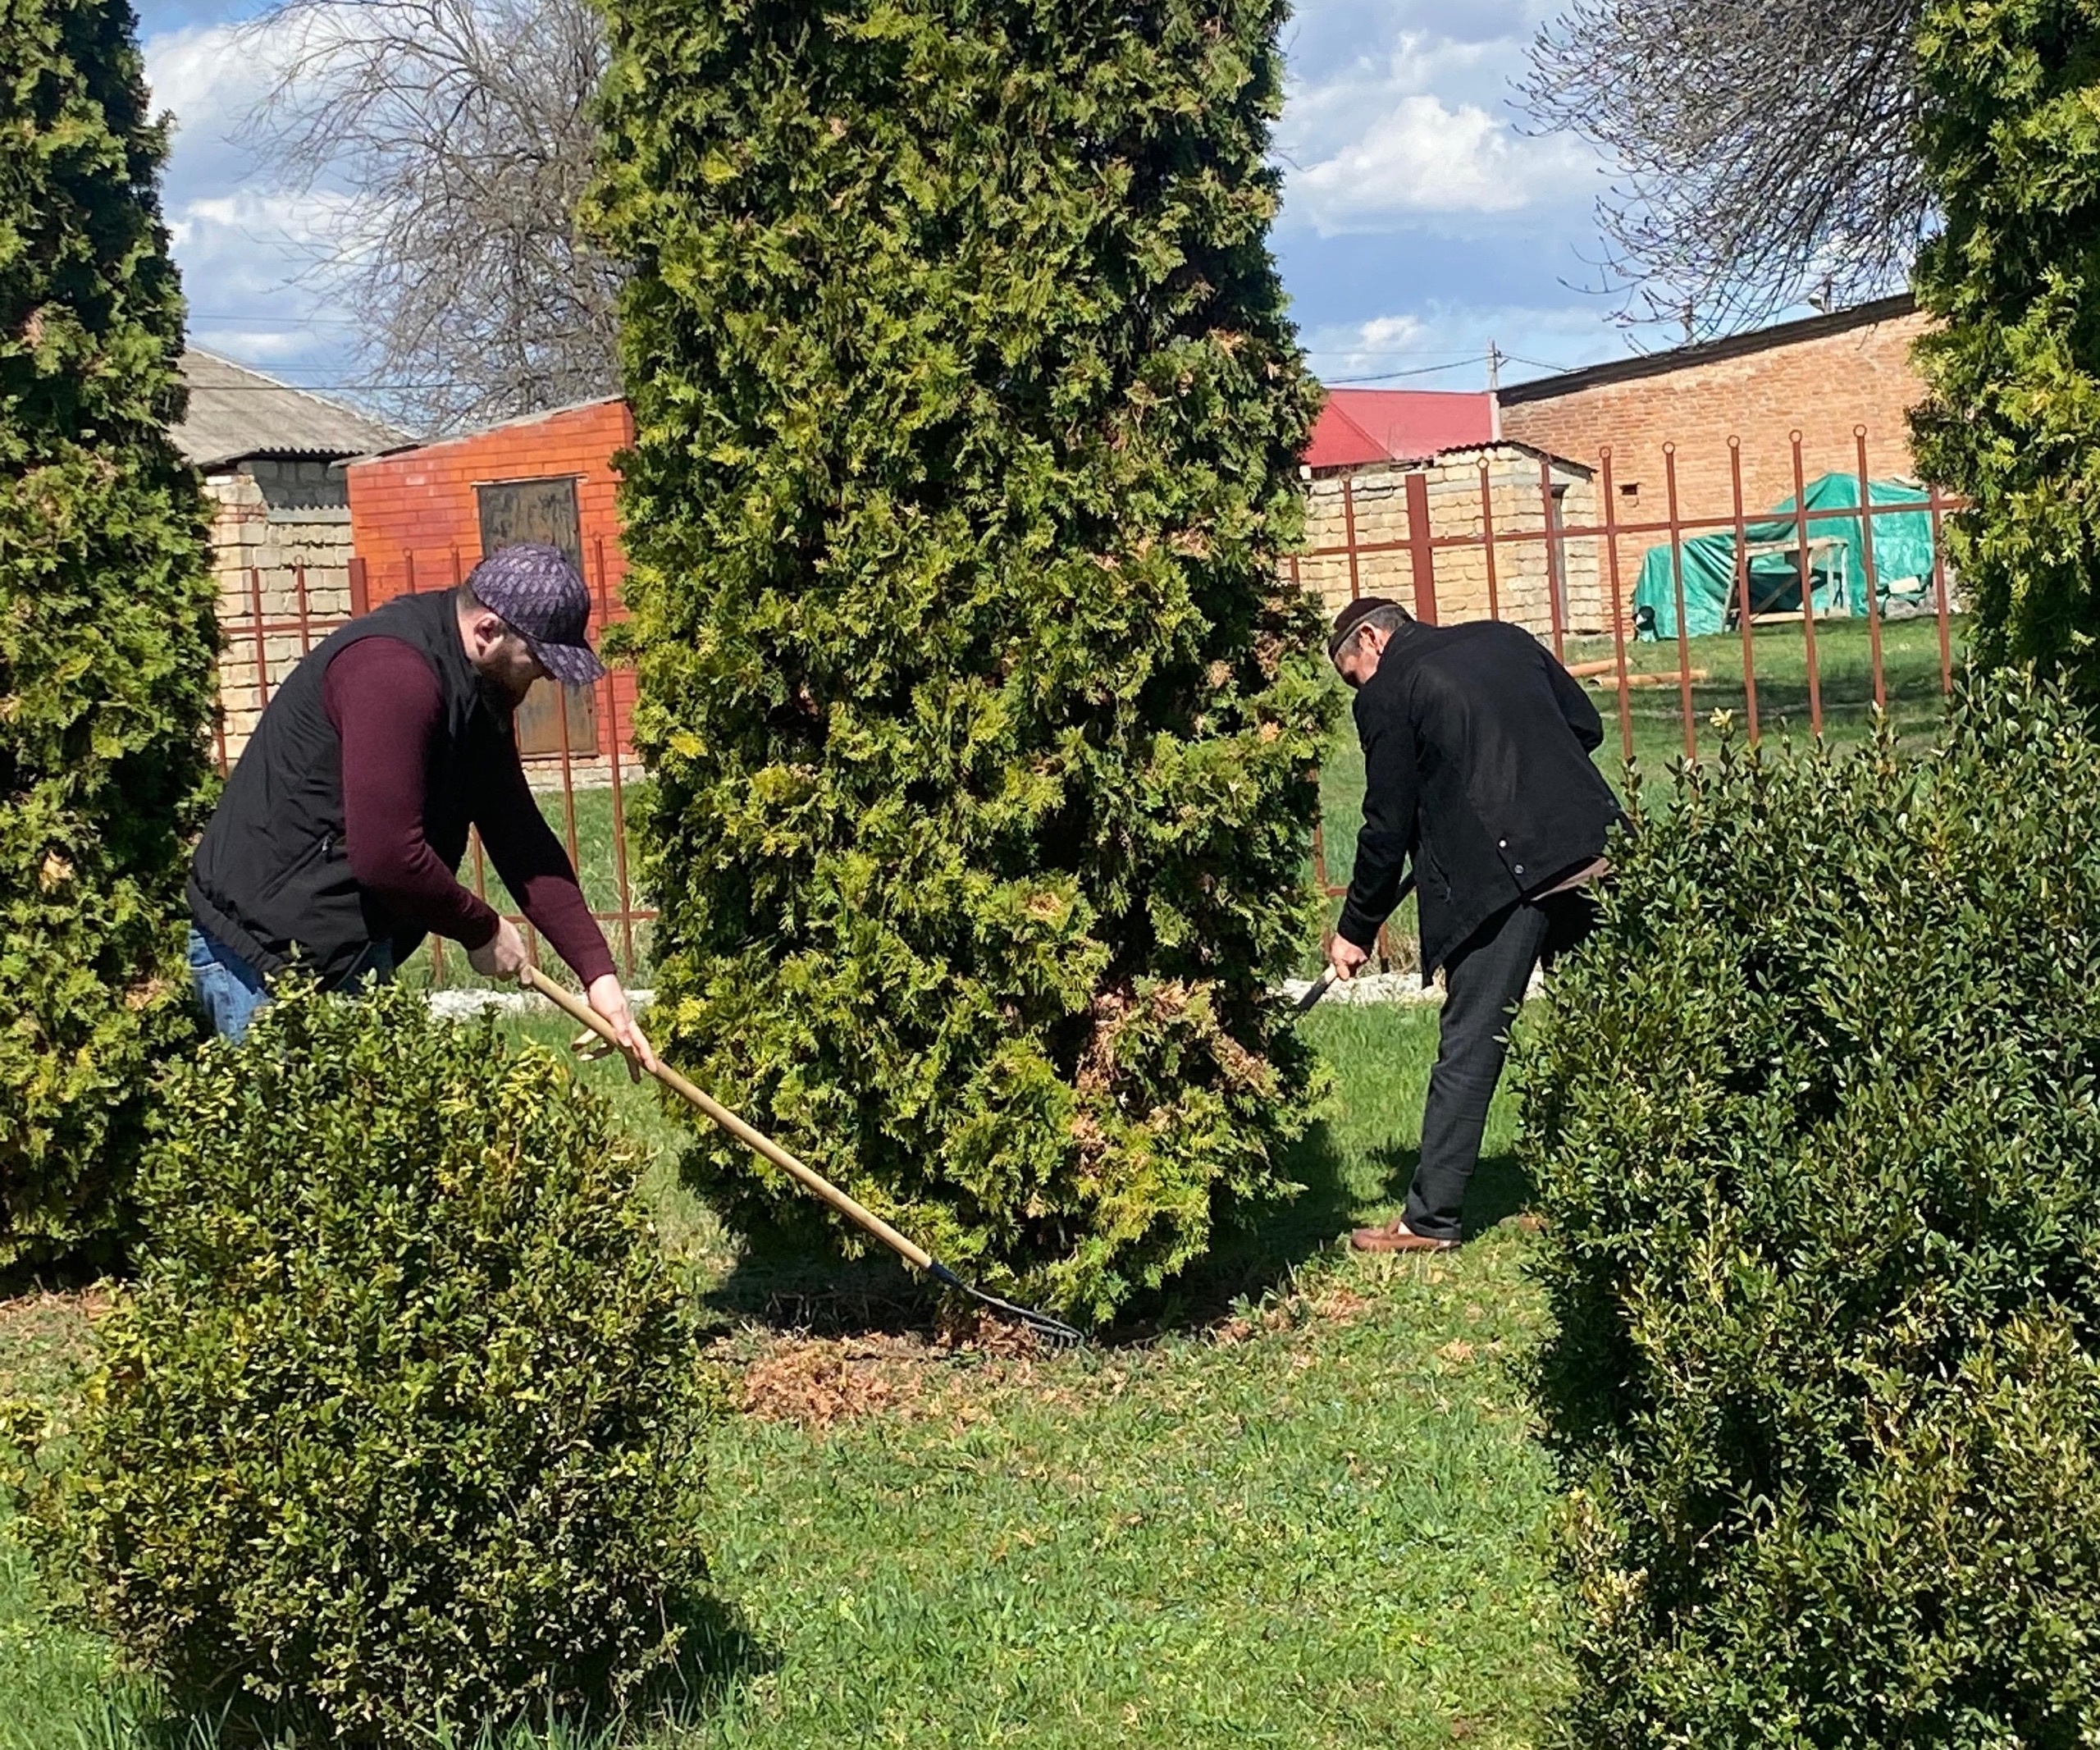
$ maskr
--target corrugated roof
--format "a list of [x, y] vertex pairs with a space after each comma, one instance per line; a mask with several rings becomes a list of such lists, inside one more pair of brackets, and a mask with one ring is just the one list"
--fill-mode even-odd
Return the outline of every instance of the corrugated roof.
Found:
[[409, 441], [409, 435], [340, 403], [299, 390], [214, 354], [189, 348], [182, 356], [180, 368], [189, 390], [189, 412], [171, 434], [187, 459], [206, 469], [250, 457], [285, 456], [335, 459], [400, 445]]
[[1486, 445], [1492, 440], [1493, 411], [1486, 393], [1336, 388], [1329, 391], [1302, 459], [1315, 469], [1382, 462], [1423, 459], [1449, 450]]

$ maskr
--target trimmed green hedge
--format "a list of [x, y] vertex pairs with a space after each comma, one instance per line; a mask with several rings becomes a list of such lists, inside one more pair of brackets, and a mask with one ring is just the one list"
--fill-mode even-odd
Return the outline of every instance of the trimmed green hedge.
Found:
[[[1285, 1193], [1313, 1068], [1265, 993], [1317, 928], [1304, 872], [1335, 692], [1317, 656], [1316, 606], [1279, 572], [1303, 523], [1296, 464], [1314, 405], [1266, 240], [1280, 183], [1267, 151], [1282, 87], [1279, 0], [1106, 7], [1085, 0], [850, 0], [823, 8], [727, 0], [614, 0], [602, 236], [635, 270], [623, 305], [626, 377], [637, 435], [621, 467], [640, 692], [635, 739], [656, 777], [646, 829], [663, 1044], [699, 1081], [950, 1262], [1079, 1314], [1101, 1315], [1203, 1254], [1224, 1208]], [[703, 1131], [692, 1165], [735, 1214], [859, 1243], [750, 1152]]]
[[705, 1568], [697, 1547], [701, 1371], [679, 1295], [634, 1193], [640, 1159], [605, 1103], [543, 1049], [508, 1045], [490, 1026], [433, 1021], [418, 994], [399, 990], [358, 1003], [295, 993], [262, 1012], [241, 1046], [215, 1042], [169, 1076], [139, 1195], [146, 1228], [137, 1279], [98, 1328], [103, 1361], [83, 1421], [32, 1506], [48, 1566], [73, 1583], [75, 1613], [166, 1680], [179, 1701], [313, 1720], [331, 1733], [400, 1743], [439, 1717], [472, 1722], [621, 1700], [677, 1658]]
[[2079, 1746], [2100, 1737], [2100, 752], [2076, 707], [2021, 675], [1977, 683], [1933, 757], [1900, 760], [1889, 737], [1869, 752], [1724, 750], [1621, 847], [1602, 934], [1559, 974], [1523, 1062], [1529, 1139], [1549, 1225], [1542, 1266], [1556, 1323], [1540, 1376], [1548, 1434], [1570, 1492], [1579, 1676], [1573, 1741], [1612, 1746]]
[[0, 25], [9, 97], [0, 143], [0, 1271], [48, 1262], [111, 1231], [143, 1137], [143, 1100], [154, 1060], [194, 1038], [183, 952], [185, 855], [208, 796], [213, 619], [202, 491], [166, 432], [180, 410], [181, 300], [154, 194], [166, 139], [151, 124], [133, 14], [120, 0], [21, 0]]

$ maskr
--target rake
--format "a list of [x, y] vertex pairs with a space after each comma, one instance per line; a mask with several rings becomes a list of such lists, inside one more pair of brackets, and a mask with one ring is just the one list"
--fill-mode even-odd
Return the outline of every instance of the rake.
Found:
[[[656, 1079], [704, 1114], [721, 1130], [748, 1146], [888, 1248], [906, 1263], [944, 1287], [962, 1293], [1037, 1333], [1058, 1349], [1081, 1346], [1086, 1340], [1077, 1328], [1042, 1312], [997, 1296], [970, 1283], [875, 1213], [706, 1094], [682, 1074], [660, 1062], [653, 1071]], [[619, 1044], [609, 1023], [578, 996], [553, 982], [528, 964], [521, 972], [521, 981], [619, 1050]]]

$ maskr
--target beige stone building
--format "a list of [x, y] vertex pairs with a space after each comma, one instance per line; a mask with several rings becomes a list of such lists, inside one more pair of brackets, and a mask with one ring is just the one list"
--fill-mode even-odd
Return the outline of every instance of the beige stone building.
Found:
[[227, 764], [238, 758], [267, 697], [313, 643], [353, 614], [349, 567], [352, 532], [344, 459], [403, 444], [406, 435], [348, 406], [295, 389], [230, 361], [193, 349], [185, 352], [181, 368], [189, 391], [188, 413], [172, 434], [186, 458], [199, 468], [213, 507], [212, 542], [223, 647], [218, 669], [222, 742]]
[[1596, 539], [1566, 538], [1563, 528], [1592, 524], [1599, 514], [1592, 470], [1513, 441], [1490, 441], [1445, 450], [1418, 460], [1394, 460], [1308, 469], [1305, 553], [1298, 561], [1299, 578], [1333, 610], [1358, 595], [1383, 595], [1441, 624], [1495, 616], [1518, 624], [1543, 638], [1600, 631], [1609, 628]]

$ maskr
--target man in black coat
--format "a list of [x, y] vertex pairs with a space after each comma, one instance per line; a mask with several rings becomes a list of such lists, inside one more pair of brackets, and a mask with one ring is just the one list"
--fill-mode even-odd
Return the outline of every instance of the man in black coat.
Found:
[[1335, 976], [1347, 980], [1368, 958], [1378, 930], [1396, 904], [1409, 860], [1415, 872], [1424, 984], [1442, 969], [1446, 995], [1424, 1116], [1420, 1160], [1403, 1215], [1385, 1227], [1357, 1230], [1352, 1243], [1367, 1251], [1436, 1251], [1459, 1243], [1461, 1210], [1506, 1054], [1509, 1026], [1536, 966], [1579, 941], [1593, 919], [1588, 886], [1607, 871], [1606, 836], [1623, 816], [1613, 793], [1588, 756], [1603, 739], [1600, 717], [1582, 688], [1535, 638], [1518, 627], [1489, 619], [1443, 628], [1419, 624], [1394, 601], [1366, 596], [1336, 616], [1328, 648], [1340, 674], [1357, 692], [1354, 713], [1367, 763], [1364, 815], [1350, 887], [1327, 954]]

